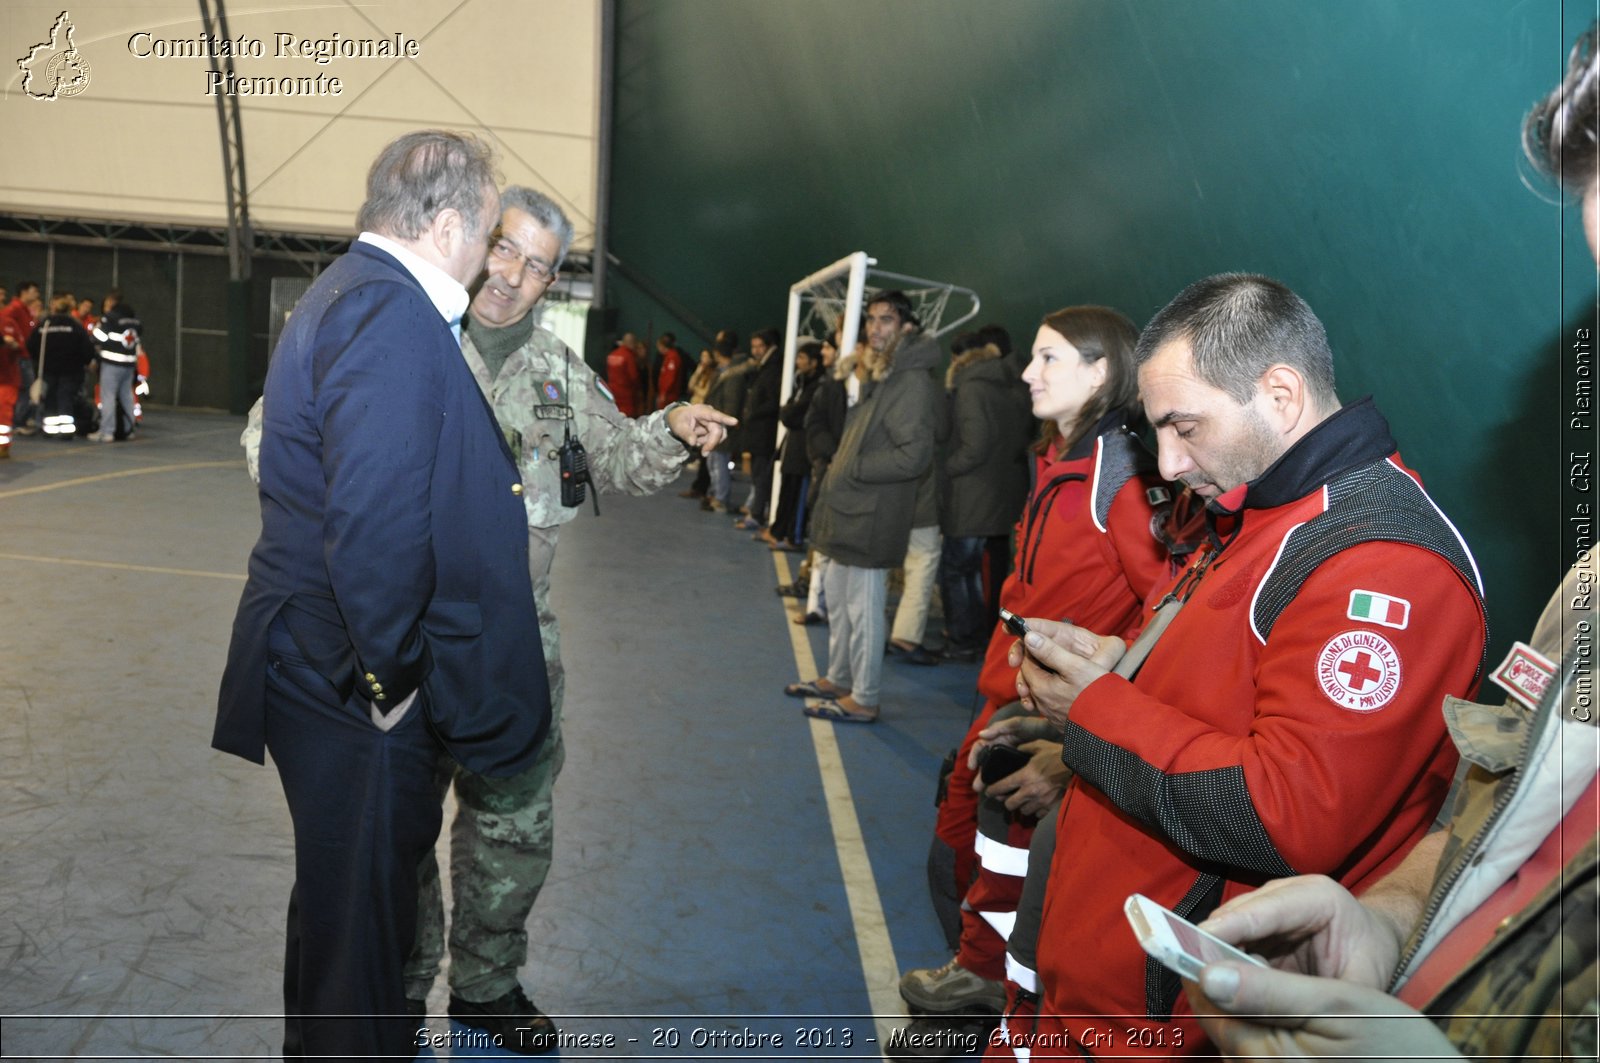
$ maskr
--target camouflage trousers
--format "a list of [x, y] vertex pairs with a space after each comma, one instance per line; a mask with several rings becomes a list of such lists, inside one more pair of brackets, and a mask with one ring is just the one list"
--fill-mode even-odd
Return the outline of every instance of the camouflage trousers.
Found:
[[[449, 980], [452, 995], [473, 1002], [489, 1002], [507, 993], [517, 984], [517, 972], [528, 956], [526, 923], [551, 866], [553, 834], [551, 790], [565, 758], [560, 724], [565, 685], [557, 625], [549, 604], [548, 559], [533, 585], [549, 679], [552, 713], [549, 733], [533, 766], [510, 779], [486, 777], [465, 770], [447, 756], [441, 758], [438, 779], [441, 800], [453, 782], [459, 808], [452, 824], [450, 871], [453, 896], [449, 938], [450, 961]], [[406, 996], [414, 1000], [425, 999], [439, 971], [445, 946], [444, 916], [438, 862], [431, 851], [419, 865], [418, 934], [405, 970]]]

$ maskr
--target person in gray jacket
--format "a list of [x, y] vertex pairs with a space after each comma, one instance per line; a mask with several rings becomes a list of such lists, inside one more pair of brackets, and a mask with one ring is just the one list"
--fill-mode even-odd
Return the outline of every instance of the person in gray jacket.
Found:
[[884, 612], [888, 572], [902, 562], [910, 539], [918, 482], [932, 463], [939, 417], [939, 389], [930, 372], [940, 358], [934, 340], [923, 336], [909, 300], [901, 291], [887, 291], [871, 297], [866, 316], [868, 374], [860, 401], [849, 411], [840, 444], [827, 473], [812, 526], [815, 549], [830, 559], [824, 591], [829, 611], [829, 663], [826, 676], [785, 687], [788, 695], [822, 700], [807, 705], [806, 715], [841, 722], [871, 723], [877, 719], [885, 634]]
[[974, 661], [985, 649], [994, 620], [990, 619], [982, 579], [983, 558], [988, 538], [1007, 535], [1016, 523], [1030, 488], [1028, 450], [1035, 430], [1028, 390], [1000, 348], [975, 334], [965, 334], [953, 344], [954, 357], [946, 375], [951, 425], [941, 469], [940, 526], [944, 537], [938, 576], [944, 608], [947, 641], [944, 656]]

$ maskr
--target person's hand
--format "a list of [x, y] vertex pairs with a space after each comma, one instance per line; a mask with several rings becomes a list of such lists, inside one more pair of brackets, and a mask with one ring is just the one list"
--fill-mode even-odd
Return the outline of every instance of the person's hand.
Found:
[[996, 799], [1004, 798], [1006, 809], [1028, 816], [1040, 816], [1060, 799], [1073, 773], [1062, 761], [1062, 743], [1058, 740], [1035, 740], [1023, 744], [1018, 748], [1033, 755], [1029, 763], [1010, 775], [987, 786], [986, 793]]
[[1326, 1058], [1353, 1061], [1460, 1059], [1461, 1055], [1430, 1020], [1383, 991], [1343, 981], [1291, 973], [1232, 962], [1206, 964], [1198, 982], [1184, 980], [1185, 992], [1205, 1032], [1229, 1058], [1241, 1060], [1280, 1060], [1284, 1058]]
[[666, 420], [669, 430], [680, 440], [699, 449], [702, 455], [708, 455], [727, 437], [727, 428], [738, 424], [737, 418], [721, 412], [706, 404], [688, 404], [675, 407], [668, 412]]
[[1225, 941], [1264, 959], [1275, 968], [1295, 973], [1332, 978], [1377, 990], [1386, 986], [1399, 958], [1406, 932], [1383, 914], [1362, 904], [1342, 886], [1326, 876], [1315, 875], [1272, 880], [1257, 890], [1220, 905], [1201, 925], [1204, 930]]
[[1016, 682], [1019, 697], [1025, 707], [1043, 714], [1059, 728], [1065, 724], [1071, 705], [1084, 688], [1112, 669], [1126, 651], [1126, 645], [1120, 638], [1099, 635], [1068, 623], [1029, 617], [1027, 621], [1030, 630], [1027, 637], [1013, 644], [1008, 653], [1008, 664], [1019, 669]]
[[[1055, 740], [1059, 750], [1059, 732], [1046, 720], [1037, 716], [1013, 716], [994, 722], [980, 731], [969, 754], [968, 769], [979, 772], [979, 759], [983, 750], [991, 745], [1006, 745], [1018, 747], [1030, 742]], [[974, 778], [973, 789], [981, 792], [984, 788], [981, 778]]]

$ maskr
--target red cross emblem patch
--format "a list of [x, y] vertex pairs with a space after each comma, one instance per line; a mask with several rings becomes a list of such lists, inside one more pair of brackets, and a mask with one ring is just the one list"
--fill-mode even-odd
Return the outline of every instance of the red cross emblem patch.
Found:
[[1328, 698], [1341, 707], [1360, 712], [1376, 711], [1389, 703], [1397, 692], [1401, 681], [1401, 661], [1393, 644], [1381, 634], [1364, 630], [1352, 630], [1331, 638], [1319, 654], [1316, 668], [1319, 684]]

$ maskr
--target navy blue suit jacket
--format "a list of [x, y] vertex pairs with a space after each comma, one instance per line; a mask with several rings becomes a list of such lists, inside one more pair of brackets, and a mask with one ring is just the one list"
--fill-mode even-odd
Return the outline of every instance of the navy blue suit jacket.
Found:
[[213, 746], [260, 763], [264, 760], [268, 628], [286, 629], [303, 655], [329, 683], [329, 700], [362, 712], [366, 699], [391, 708], [420, 687], [420, 707], [450, 754], [475, 773], [510, 775], [530, 765], [550, 722], [549, 691], [528, 567], [527, 526], [517, 466], [449, 328], [415, 279], [390, 255], [359, 241], [316, 280], [293, 311], [275, 351], [266, 382], [260, 464], [261, 536], [252, 553], [221, 687]]

